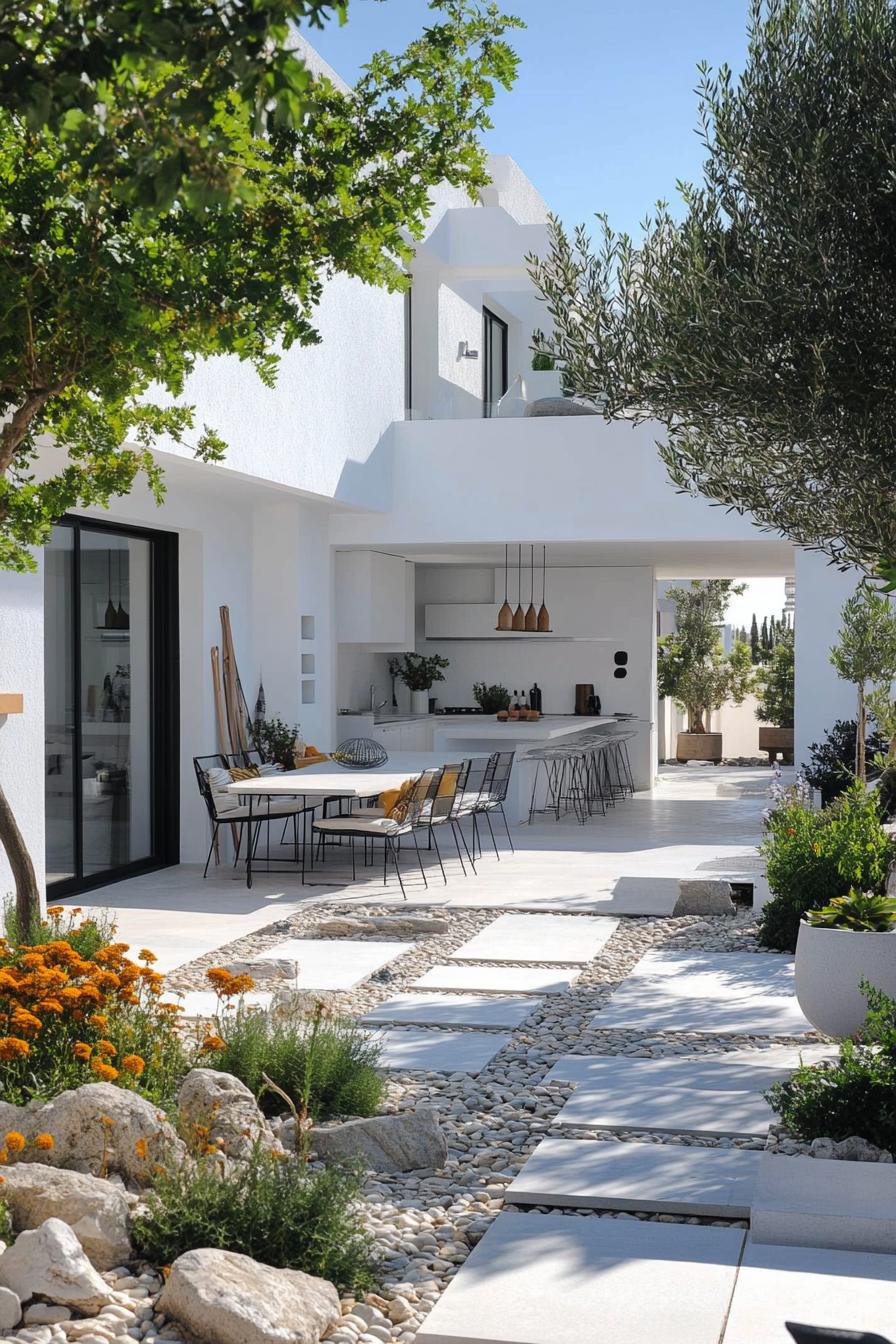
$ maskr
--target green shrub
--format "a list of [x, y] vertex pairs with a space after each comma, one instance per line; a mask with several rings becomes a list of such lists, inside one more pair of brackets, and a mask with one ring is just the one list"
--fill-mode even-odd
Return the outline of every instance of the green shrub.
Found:
[[294, 1101], [296, 1107], [317, 1120], [346, 1115], [367, 1116], [376, 1113], [385, 1093], [385, 1080], [376, 1067], [379, 1050], [373, 1041], [352, 1022], [323, 1016], [320, 1009], [312, 1013], [270, 1014], [239, 1009], [218, 1019], [216, 1025], [225, 1045], [204, 1062], [238, 1077], [254, 1092], [267, 1115], [283, 1112], [283, 1100], [265, 1087], [264, 1074]]
[[159, 1172], [144, 1215], [133, 1222], [132, 1237], [138, 1253], [156, 1265], [169, 1264], [179, 1255], [198, 1246], [236, 1251], [272, 1266], [297, 1269], [333, 1281], [342, 1292], [366, 1290], [371, 1284], [375, 1268], [372, 1239], [359, 1228], [355, 1204], [360, 1194], [360, 1176], [351, 1168], [334, 1166], [314, 1171], [298, 1158], [279, 1158], [256, 1148], [248, 1161], [227, 1165], [220, 1157], [210, 1156]]
[[5, 938], [12, 948], [40, 946], [64, 938], [82, 958], [92, 960], [97, 952], [111, 944], [115, 934], [114, 920], [105, 912], [98, 912], [83, 920], [77, 918], [83, 913], [80, 907], [50, 906], [44, 919], [36, 914], [27, 930], [21, 928], [14, 900], [9, 899], [3, 909], [3, 926]]
[[807, 1142], [820, 1136], [839, 1140], [856, 1135], [882, 1148], [896, 1151], [896, 1002], [863, 981], [862, 989], [869, 1003], [869, 1011], [858, 1043], [844, 1041], [836, 1062], [800, 1066], [788, 1081], [776, 1084], [765, 1094], [787, 1130], [797, 1138]]
[[14, 1239], [14, 1234], [11, 1215], [7, 1204], [0, 1198], [0, 1241], [10, 1244]]
[[827, 905], [819, 909], [811, 910], [806, 915], [807, 922], [816, 927], [824, 927], [858, 931], [885, 932], [892, 930], [896, 924], [896, 898], [870, 893], [864, 893], [851, 888], [847, 895], [835, 898]]
[[877, 798], [856, 781], [829, 808], [816, 812], [794, 798], [786, 798], [767, 819], [767, 833], [761, 848], [773, 897], [762, 910], [757, 937], [764, 946], [794, 951], [801, 917], [809, 910], [822, 907], [856, 887], [875, 894], [883, 893], [893, 847], [883, 827]]

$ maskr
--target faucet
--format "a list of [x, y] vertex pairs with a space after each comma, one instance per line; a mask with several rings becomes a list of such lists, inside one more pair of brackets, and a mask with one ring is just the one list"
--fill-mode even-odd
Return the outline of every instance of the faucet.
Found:
[[388, 701], [388, 697], [378, 704], [375, 703], [376, 691], [376, 685], [371, 682], [369, 689], [369, 711], [374, 714], [385, 707]]

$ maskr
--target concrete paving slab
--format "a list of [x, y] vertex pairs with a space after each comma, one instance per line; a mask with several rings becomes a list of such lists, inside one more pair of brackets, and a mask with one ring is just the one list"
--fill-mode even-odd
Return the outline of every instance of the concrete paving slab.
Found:
[[[784, 1321], [851, 1331], [867, 1331], [892, 1339], [896, 1317], [896, 1256], [774, 1245], [758, 1245], [749, 1238], [736, 1283], [723, 1344], [793, 1344]], [[853, 1167], [857, 1164], [826, 1163]]]
[[463, 991], [497, 994], [526, 994], [553, 995], [565, 993], [581, 974], [579, 969], [568, 968], [556, 970], [522, 967], [508, 967], [481, 965], [435, 965], [412, 984], [413, 989]]
[[467, 961], [526, 962], [567, 965], [584, 964], [592, 960], [612, 935], [618, 925], [618, 920], [610, 918], [551, 914], [508, 914], [500, 917], [451, 954], [451, 959]]
[[477, 1246], [418, 1331], [416, 1344], [540, 1344], [592, 1340], [615, 1344], [642, 1344], [653, 1339], [668, 1344], [718, 1344], [745, 1234], [737, 1229], [556, 1215], [501, 1214]]
[[836, 1047], [808, 1046], [777, 1049], [727, 1052], [710, 1055], [687, 1055], [669, 1058], [644, 1058], [618, 1055], [564, 1056], [558, 1059], [545, 1076], [544, 1082], [588, 1083], [592, 1085], [627, 1083], [633, 1087], [656, 1087], [667, 1084], [696, 1089], [762, 1091], [778, 1081], [787, 1079], [800, 1062], [812, 1063], [837, 1055]]
[[759, 1092], [698, 1090], [666, 1084], [653, 1088], [634, 1089], [624, 1082], [614, 1086], [583, 1083], [555, 1116], [555, 1124], [605, 1130], [625, 1130], [686, 1133], [738, 1137], [764, 1137], [775, 1115]]
[[342, 990], [353, 988], [379, 969], [415, 946], [411, 943], [367, 940], [349, 940], [291, 939], [266, 950], [252, 960], [283, 959], [296, 962], [299, 971], [295, 980], [286, 982], [299, 989]]
[[515, 1028], [540, 1006], [541, 1000], [530, 997], [524, 997], [426, 993], [414, 994], [408, 993], [398, 995], [379, 1005], [361, 1019], [364, 1024], [388, 1023], [433, 1026], [455, 1026], [477, 1028]]
[[719, 997], [686, 997], [678, 993], [668, 993], [663, 978], [644, 979], [628, 979], [618, 988], [590, 1024], [595, 1029], [637, 1030], [655, 1032], [678, 1032], [719, 1035], [725, 1034], [796, 1037], [814, 1030], [799, 1008], [795, 997], [779, 995], [735, 995], [727, 999]]
[[896, 1252], [896, 1165], [819, 1159], [806, 1156], [785, 1156], [766, 1153], [763, 1158], [753, 1209], [752, 1234], [755, 1242], [891, 1254]]
[[630, 972], [629, 979], [664, 978], [666, 992], [689, 997], [728, 998], [735, 994], [794, 995], [794, 961], [792, 957], [769, 953], [719, 953], [654, 949], [647, 952]]
[[404, 1028], [371, 1033], [380, 1048], [379, 1064], [386, 1068], [400, 1070], [421, 1070], [450, 1073], [457, 1072], [477, 1072], [486, 1066], [493, 1057], [512, 1040], [511, 1035], [481, 1032], [454, 1032]]
[[[187, 991], [178, 992], [172, 989], [165, 989], [165, 999], [181, 1003], [185, 1017], [212, 1018], [221, 1011], [221, 1001], [213, 990]], [[243, 996], [242, 1002], [247, 1006], [262, 1009], [269, 1008], [273, 1000], [273, 993], [264, 991], [251, 991]]]
[[506, 1191], [506, 1203], [655, 1212], [722, 1218], [748, 1218], [762, 1154], [748, 1150], [682, 1147], [660, 1144], [544, 1138]]

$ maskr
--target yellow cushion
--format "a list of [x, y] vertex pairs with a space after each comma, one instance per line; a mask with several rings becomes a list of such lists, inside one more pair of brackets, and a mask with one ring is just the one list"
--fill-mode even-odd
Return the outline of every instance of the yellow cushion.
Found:
[[444, 769], [444, 771], [438, 787], [437, 796], [442, 797], [453, 795], [456, 791], [459, 772], [458, 768]]
[[392, 810], [399, 798], [401, 791], [400, 789], [390, 789], [382, 791], [378, 798], [378, 804], [382, 809], [385, 815], [390, 815]]
[[233, 782], [237, 782], [259, 777], [259, 768], [255, 765], [251, 765], [247, 767], [229, 767], [228, 772]]
[[415, 778], [411, 778], [404, 781], [392, 806], [386, 812], [386, 816], [396, 821], [402, 822], [406, 819], [418, 780]]

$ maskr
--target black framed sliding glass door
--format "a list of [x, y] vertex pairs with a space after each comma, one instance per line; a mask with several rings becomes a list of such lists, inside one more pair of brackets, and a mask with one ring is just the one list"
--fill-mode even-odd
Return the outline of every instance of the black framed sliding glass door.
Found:
[[57, 897], [177, 860], [178, 792], [177, 536], [78, 519], [64, 519], [55, 527], [45, 553], [45, 794], [47, 883]]

